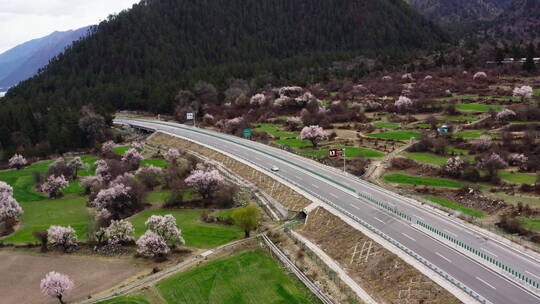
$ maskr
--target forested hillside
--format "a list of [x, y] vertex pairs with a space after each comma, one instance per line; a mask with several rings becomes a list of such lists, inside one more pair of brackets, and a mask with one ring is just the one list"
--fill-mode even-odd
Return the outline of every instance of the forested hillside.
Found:
[[455, 23], [465, 23], [479, 21], [485, 21], [492, 20], [499, 16], [506, 8], [512, 0], [404, 0], [409, 4], [430, 19], [439, 23], [449, 25]]
[[540, 39], [540, 0], [513, 0], [506, 11], [497, 18], [493, 23], [489, 25], [488, 36], [496, 41], [509, 41], [521, 43], [523, 41], [529, 41], [538, 42]]
[[230, 78], [251, 80], [258, 85], [316, 80], [323, 76], [317, 69], [329, 65], [334, 61], [361, 55], [380, 56], [392, 54], [386, 61], [397, 60], [409, 51], [434, 47], [446, 39], [443, 32], [412, 9], [402, 1], [389, 0], [227, 0], [144, 0], [130, 10], [110, 18], [95, 28], [90, 36], [78, 42], [50, 64], [38, 75], [11, 89], [3, 100], [0, 110], [0, 144], [5, 149], [25, 149], [26, 153], [38, 154], [84, 146], [89, 142], [77, 127], [81, 106], [91, 104], [99, 113], [110, 113], [118, 109], [139, 109], [163, 113], [170, 112], [174, 106], [174, 95], [181, 89], [191, 88], [196, 81], [205, 80], [223, 89]]

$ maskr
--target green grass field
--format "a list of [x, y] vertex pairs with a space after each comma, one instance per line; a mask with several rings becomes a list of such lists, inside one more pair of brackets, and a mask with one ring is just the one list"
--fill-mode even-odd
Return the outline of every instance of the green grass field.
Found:
[[468, 130], [470, 131], [466, 131], [455, 133], [454, 135], [455, 137], [470, 138], [479, 138], [485, 134], [482, 133], [486, 130]]
[[[385, 153], [375, 150], [364, 148], [354, 147], [338, 146], [337, 146], [331, 148], [345, 148], [345, 154], [347, 158], [352, 158], [361, 156], [367, 158], [377, 158], [384, 157]], [[329, 155], [329, 149], [324, 149], [322, 150], [302, 150], [298, 152], [301, 154], [315, 156], [323, 157]]]
[[125, 155], [124, 154], [127, 150], [131, 149], [131, 146], [117, 146], [119, 147], [115, 147], [112, 149], [113, 151], [114, 152], [121, 155]]
[[441, 205], [448, 208], [455, 210], [457, 210], [469, 215], [477, 217], [484, 217], [485, 215], [483, 212], [469, 208], [465, 207], [453, 202], [451, 202], [439, 197], [429, 196], [425, 196], [424, 198]]
[[288, 146], [292, 148], [311, 147], [312, 145], [312, 143], [311, 142], [307, 140], [293, 139], [284, 139], [280, 140], [277, 140], [273, 142], [281, 146]]
[[396, 132], [375, 133], [367, 134], [367, 136], [375, 138], [389, 139], [394, 140], [409, 140], [412, 138], [421, 139], [422, 135], [420, 133], [411, 131], [394, 131]]
[[91, 220], [86, 208], [87, 197], [79, 196], [68, 196], [55, 200], [47, 200], [28, 202], [21, 202], [20, 204], [25, 213], [20, 217], [21, 227], [16, 232], [8, 236], [3, 240], [7, 243], [23, 243], [36, 241], [32, 234], [33, 230], [47, 230], [50, 225], [55, 225], [70, 226], [76, 230], [79, 239], [86, 239], [86, 235], [90, 221]]
[[301, 135], [299, 134], [301, 133], [293, 132], [286, 132], [282, 131], [282, 126], [279, 124], [260, 123], [256, 124], [252, 124], [253, 127], [255, 127], [255, 131], [261, 132], [265, 132], [276, 138], [296, 138]]
[[155, 209], [148, 209], [127, 219], [134, 225], [136, 237], [142, 235], [146, 230], [144, 223], [151, 215], [161, 215], [172, 214], [176, 219], [188, 247], [203, 248], [213, 248], [240, 238], [243, 236], [243, 232], [235, 226], [228, 226], [213, 224], [203, 223], [200, 218], [204, 210], [200, 209], [179, 209], [175, 210]]
[[228, 258], [217, 260], [160, 282], [156, 286], [165, 301], [170, 304], [179, 304], [183, 303], [190, 304], [214, 303], [227, 304], [273, 304], [318, 303], [317, 299], [299, 282], [287, 275], [269, 255], [261, 250], [238, 254]]
[[540, 96], [540, 89], [534, 89], [533, 91], [534, 95], [539, 96]]
[[401, 127], [401, 125], [400, 123], [384, 122], [375, 122], [377, 123], [373, 123], [373, 127], [374, 126], [378, 128], [393, 129], [397, 129]]
[[472, 99], [476, 99], [480, 97], [480, 95], [476, 94], [472, 95], [466, 95], [458, 96], [446, 97], [438, 98], [435, 100], [442, 101], [446, 101], [461, 100]]
[[151, 304], [151, 303], [144, 295], [136, 294], [134, 295], [129, 295], [116, 297], [112, 299], [100, 302], [97, 304]]
[[443, 116], [445, 117], [441, 117], [440, 120], [450, 121], [465, 122], [473, 122], [478, 121], [478, 119], [474, 117], [464, 116]]
[[455, 148], [453, 147], [449, 147], [448, 149], [447, 147], [446, 153], [464, 154], [468, 154], [469, 152], [469, 150]]
[[435, 100], [442, 101], [458, 101], [470, 99], [473, 100], [488, 100], [509, 101], [521, 101], [521, 99], [519, 98], [514, 97], [498, 96], [481, 96], [478, 94], [475, 94], [471, 95], [467, 95], [457, 96], [438, 98]]
[[513, 173], [502, 171], [501, 170], [498, 174], [501, 179], [514, 183], [523, 184], [534, 184], [536, 181], [537, 177], [535, 174], [517, 173]]
[[430, 124], [415, 124], [417, 125], [413, 125], [418, 128], [428, 129], [432, 127], [432, 125]]
[[540, 121], [513, 121], [511, 122], [509, 123], [511, 124], [540, 124]]
[[448, 157], [439, 156], [435, 154], [429, 153], [407, 153], [407, 157], [412, 159], [420, 163], [423, 163], [441, 165], [446, 164], [448, 160]]
[[158, 159], [151, 158], [147, 159], [143, 159], [141, 162], [141, 166], [150, 165], [152, 165], [158, 167], [164, 168], [168, 166], [168, 163], [163, 159]]
[[540, 232], [540, 219], [531, 219], [522, 217], [518, 217], [517, 219], [520, 224], [529, 230], [538, 231]]
[[496, 111], [500, 111], [505, 107], [501, 105], [496, 105], [476, 104], [457, 104], [456, 107], [458, 110], [465, 111], [486, 112], [492, 109]]
[[458, 188], [462, 187], [462, 184], [456, 181], [444, 179], [427, 177], [423, 177], [411, 176], [406, 174], [396, 173], [392, 173], [394, 174], [389, 174], [383, 177], [385, 180], [392, 183], [405, 184], [425, 186], [440, 187]]

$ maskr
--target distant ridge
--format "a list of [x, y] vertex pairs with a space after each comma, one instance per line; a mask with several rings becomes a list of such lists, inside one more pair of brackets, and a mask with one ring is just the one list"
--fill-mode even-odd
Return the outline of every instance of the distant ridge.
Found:
[[54, 57], [63, 52], [66, 47], [72, 44], [73, 41], [78, 40], [87, 35], [90, 25], [79, 29], [60, 32], [56, 31], [47, 36], [29, 41], [19, 45], [1, 54], [0, 55], [0, 91], [3, 91], [12, 86], [35, 75], [39, 69], [43, 67]]

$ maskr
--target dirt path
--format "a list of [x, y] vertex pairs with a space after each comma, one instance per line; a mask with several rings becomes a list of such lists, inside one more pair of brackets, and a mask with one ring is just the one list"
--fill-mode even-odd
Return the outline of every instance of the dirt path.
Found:
[[382, 159], [371, 162], [366, 172], [363, 176], [363, 179], [368, 180], [373, 182], [377, 182], [378, 178], [382, 176], [385, 171], [393, 158], [400, 154], [402, 152], [408, 149], [413, 143], [409, 143], [397, 149], [386, 155], [386, 157]]
[[40, 291], [40, 281], [49, 271], [55, 271], [69, 275], [75, 284], [75, 288], [64, 298], [68, 302], [74, 302], [74, 300], [87, 298], [88, 296], [113, 287], [143, 271], [143, 268], [123, 262], [110, 262], [92, 258], [69, 256], [60, 256], [56, 257], [32, 255], [11, 251], [0, 251], [0, 292], [2, 296], [1, 303], [49, 304], [58, 303], [57, 300], [43, 296]]

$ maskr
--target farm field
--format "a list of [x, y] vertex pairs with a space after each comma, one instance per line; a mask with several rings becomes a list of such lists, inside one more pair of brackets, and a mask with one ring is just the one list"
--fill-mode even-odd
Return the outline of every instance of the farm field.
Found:
[[534, 174], [521, 173], [517, 173], [505, 172], [503, 171], [498, 174], [503, 180], [515, 183], [522, 184], [533, 184], [536, 182], [537, 176]]
[[525, 227], [526, 228], [535, 231], [540, 231], [540, 219], [531, 219], [522, 217], [518, 217], [517, 219], [519, 223]]
[[430, 153], [416, 152], [412, 152], [406, 154], [408, 158], [410, 158], [418, 162], [423, 163], [441, 165], [446, 164], [447, 160], [448, 162], [448, 157], [441, 156], [434, 154]]
[[33, 230], [47, 230], [50, 225], [55, 225], [70, 226], [76, 230], [79, 239], [86, 239], [86, 235], [91, 218], [87, 211], [86, 206], [87, 198], [80, 196], [67, 196], [62, 198], [54, 200], [48, 200], [25, 202], [20, 202], [21, 207], [23, 208], [24, 212], [20, 219], [21, 223], [21, 227], [17, 231], [2, 240], [7, 243], [23, 243], [36, 241], [32, 234]]
[[458, 110], [465, 111], [486, 112], [490, 110], [491, 109], [495, 111], [499, 111], [503, 109], [505, 107], [501, 105], [496, 105], [476, 104], [457, 104], [456, 107]]
[[311, 147], [312, 145], [312, 143], [311, 142], [307, 140], [293, 139], [284, 139], [280, 140], [277, 140], [273, 142], [281, 146], [288, 146], [294, 148]]
[[397, 123], [387, 122], [375, 122], [377, 123], [373, 123], [373, 127], [374, 126], [378, 128], [395, 129], [397, 129], [401, 127], [401, 124]]
[[458, 188], [463, 187], [461, 183], [456, 181], [444, 179], [427, 177], [420, 177], [399, 173], [394, 173], [383, 176], [385, 180], [392, 183], [403, 184], [407, 184], [421, 186], [444, 187], [454, 188]]
[[412, 138], [420, 139], [422, 136], [420, 133], [412, 131], [397, 131], [393, 132], [375, 133], [367, 134], [367, 136], [375, 138], [387, 139], [396, 140], [409, 140]]
[[[331, 148], [336, 148], [345, 149], [345, 156], [348, 158], [352, 158], [360, 156], [367, 158], [377, 158], [384, 157], [385, 153], [371, 149], [355, 147], [341, 146], [336, 146]], [[321, 150], [300, 150], [299, 152], [300, 154], [316, 156], [325, 156], [329, 155], [329, 150], [325, 149]]]
[[271, 135], [276, 138], [295, 138], [301, 135], [299, 134], [301, 133], [291, 132], [284, 132], [280, 129], [283, 127], [279, 124], [258, 123], [260, 124], [252, 124], [252, 126], [256, 128], [255, 131], [264, 132], [265, 132]]
[[179, 227], [186, 242], [186, 247], [205, 248], [213, 248], [241, 238], [244, 234], [238, 227], [204, 223], [200, 219], [204, 211], [203, 209], [179, 209], [175, 210], [157, 209], [149, 209], [137, 214], [128, 219], [133, 225], [135, 229], [135, 235], [137, 238], [146, 232], [145, 221], [152, 215], [163, 215], [172, 214], [176, 219]]
[[44, 297], [40, 291], [39, 285], [44, 273], [54, 270], [68, 275], [76, 283], [75, 288], [63, 299], [68, 303], [75, 303], [75, 300], [87, 298], [89, 294], [94, 294], [118, 284], [142, 271], [148, 271], [131, 263], [123, 262], [111, 262], [100, 259], [71, 256], [48, 257], [11, 251], [0, 251], [0, 271], [3, 277], [9, 277], [9, 279], [0, 280], [0, 292], [2, 296], [1, 303], [30, 303], [53, 304], [58, 303], [58, 299]]
[[429, 196], [425, 196], [424, 198], [436, 203], [442, 206], [455, 210], [463, 212], [463, 213], [477, 217], [484, 217], [485, 215], [483, 212], [479, 211], [459, 205], [459, 204], [452, 202], [449, 201], [439, 197]]
[[187, 303], [185, 304], [212, 303], [235, 304], [262, 304], [285, 303], [289, 304], [298, 303], [318, 303], [302, 284], [286, 274], [267, 253], [261, 250], [255, 250], [212, 262], [168, 279], [155, 285], [167, 303], [172, 304]]

